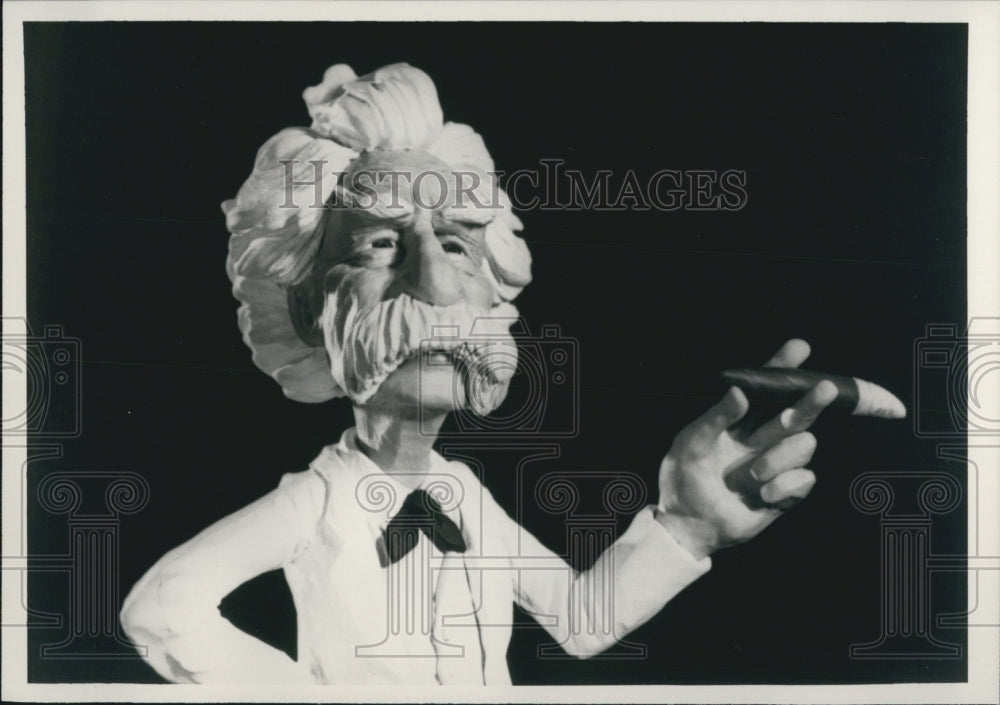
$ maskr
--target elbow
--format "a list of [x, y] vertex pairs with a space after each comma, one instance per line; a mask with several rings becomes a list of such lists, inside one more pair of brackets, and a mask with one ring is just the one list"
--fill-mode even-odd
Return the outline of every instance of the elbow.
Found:
[[155, 566], [130, 592], [123, 603], [119, 618], [125, 633], [135, 644], [149, 644], [151, 640], [158, 640], [183, 633], [203, 621], [207, 617], [218, 616], [217, 602], [210, 599], [199, 588], [197, 582], [182, 574], [170, 571], [168, 566]]
[[156, 566], [134, 587], [124, 601], [120, 614], [122, 629], [139, 653], [154, 670], [167, 681], [185, 683], [199, 682], [191, 664], [197, 662], [188, 652], [202, 643], [205, 628], [213, 624], [219, 616], [217, 605], [206, 598], [189, 576], [171, 574]]
[[133, 588], [125, 598], [119, 615], [119, 619], [124, 632], [135, 645], [142, 645], [148, 641], [149, 635], [155, 633], [154, 624], [156, 620], [154, 605], [155, 598], [148, 586], [148, 580], [143, 580]]
[[581, 660], [586, 660], [596, 656], [602, 653], [612, 646], [617, 641], [612, 635], [590, 634], [577, 634], [571, 636], [565, 641], [561, 645], [568, 655]]
[[597, 655], [600, 651], [592, 649], [573, 647], [567, 644], [564, 647], [569, 655], [580, 660], [587, 660]]

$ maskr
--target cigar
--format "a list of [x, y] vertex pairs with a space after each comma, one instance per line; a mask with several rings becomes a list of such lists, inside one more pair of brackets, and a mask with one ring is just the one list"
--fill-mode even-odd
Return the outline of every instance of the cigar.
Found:
[[790, 368], [747, 368], [723, 371], [721, 376], [728, 385], [740, 387], [750, 398], [761, 398], [791, 404], [810, 389], [823, 380], [831, 381], [837, 388], [838, 394], [832, 405], [850, 408], [853, 415], [893, 419], [906, 418], [906, 408], [898, 398], [880, 385], [862, 379], [840, 375]]

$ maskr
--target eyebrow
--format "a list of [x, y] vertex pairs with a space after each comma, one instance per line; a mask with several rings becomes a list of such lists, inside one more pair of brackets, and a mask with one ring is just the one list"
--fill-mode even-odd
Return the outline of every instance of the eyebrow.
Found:
[[[353, 199], [346, 204], [350, 211], [364, 221], [375, 223], [395, 224], [404, 219], [413, 215], [413, 207], [411, 203], [401, 199], [397, 201], [394, 207], [384, 202], [380, 193], [375, 193], [376, 200], [373, 205], [366, 207], [361, 207]], [[357, 193], [351, 195], [357, 198]]]
[[[376, 232], [386, 229], [392, 229], [409, 214], [405, 214], [399, 218], [392, 220], [381, 218], [377, 218], [369, 214], [363, 217], [365, 224], [351, 232], [351, 240], [355, 243]], [[469, 233], [468, 229], [482, 227], [481, 223], [471, 222], [466, 223], [455, 219], [444, 220], [449, 224], [454, 223], [467, 226], [467, 228], [460, 230], [453, 230], [437, 233], [439, 237], [448, 236], [457, 237], [479, 247], [481, 238], [477, 238]]]
[[[453, 207], [449, 207], [440, 212], [440, 217], [443, 221], [451, 223], [456, 223], [472, 227], [481, 227], [486, 225], [496, 217], [492, 215], [487, 219], [473, 215], [466, 209], [457, 209]], [[470, 213], [467, 215], [462, 215], [465, 213]]]
[[457, 208], [454, 206], [448, 206], [439, 212], [440, 219], [448, 223], [460, 223], [472, 227], [481, 227], [493, 222], [497, 215], [491, 208]]

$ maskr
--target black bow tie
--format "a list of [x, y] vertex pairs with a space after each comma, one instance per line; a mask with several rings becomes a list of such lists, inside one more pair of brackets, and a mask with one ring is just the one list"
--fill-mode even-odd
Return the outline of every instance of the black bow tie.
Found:
[[398, 512], [383, 530], [383, 536], [375, 543], [382, 568], [397, 562], [413, 549], [419, 541], [419, 532], [423, 532], [441, 552], [465, 552], [466, 545], [458, 526], [442, 512], [441, 504], [423, 490], [418, 489], [408, 495]]

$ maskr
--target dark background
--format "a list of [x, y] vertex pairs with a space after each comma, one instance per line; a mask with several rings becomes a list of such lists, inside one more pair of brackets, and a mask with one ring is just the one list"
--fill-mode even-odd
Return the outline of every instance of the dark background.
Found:
[[[644, 478], [654, 502], [657, 469], [674, 433], [717, 399], [719, 369], [762, 363], [787, 337], [802, 336], [814, 346], [808, 367], [871, 378], [897, 393], [911, 410], [948, 425], [944, 385], [914, 411], [914, 345], [929, 323], [965, 324], [966, 29], [964, 25], [267, 23], [31, 23], [25, 27], [29, 320], [35, 331], [54, 323], [82, 342], [82, 435], [63, 443], [63, 457], [29, 465], [30, 552], [48, 555], [67, 551], [67, 517], [47, 513], [33, 498], [39, 481], [52, 471], [132, 471], [148, 479], [149, 506], [120, 522], [120, 598], [157, 558], [201, 529], [274, 488], [282, 473], [300, 470], [351, 423], [350, 407], [342, 399], [314, 407], [287, 401], [276, 384], [253, 367], [236, 327], [236, 309], [223, 268], [227, 239], [220, 207], [249, 174], [257, 148], [279, 129], [310, 122], [300, 95], [331, 63], [346, 62], [361, 74], [393, 61], [408, 61], [434, 78], [446, 119], [470, 124], [482, 135], [500, 169], [537, 168], [541, 159], [561, 159], [584, 174], [631, 169], [647, 177], [660, 169], [745, 169], [749, 202], [740, 212], [522, 212], [536, 279], [516, 302], [532, 332], [552, 323], [579, 343], [579, 436], [559, 442], [561, 458], [528, 465], [529, 483], [551, 470], [633, 472]], [[964, 465], [936, 459], [934, 440], [916, 438], [911, 421], [893, 423], [831, 415], [816, 424], [818, 484], [810, 499], [750, 544], [716, 554], [712, 570], [630, 638], [649, 647], [641, 660], [538, 660], [535, 648], [546, 636], [530, 623], [516, 632], [508, 655], [515, 683], [838, 683], [965, 679], [965, 659], [851, 660], [848, 647], [879, 636], [879, 520], [852, 507], [847, 488], [861, 472], [964, 471]], [[227, 599], [224, 612], [241, 626], [294, 652], [294, 611], [279, 573], [255, 580]], [[159, 681], [139, 659], [39, 658], [39, 646], [64, 639], [66, 627], [30, 629], [30, 681]], [[525, 525], [555, 550], [565, 551], [565, 521], [531, 506], [533, 492], [514, 483], [517, 449], [483, 454], [486, 484], [511, 512], [522, 493]], [[29, 590], [32, 610], [64, 615], [68, 597], [66, 575], [31, 572]], [[935, 575], [931, 605], [935, 614], [965, 610], [965, 573]], [[935, 553], [965, 553], [965, 513], [961, 507], [933, 524]], [[964, 645], [964, 630], [933, 628], [938, 639]]]

